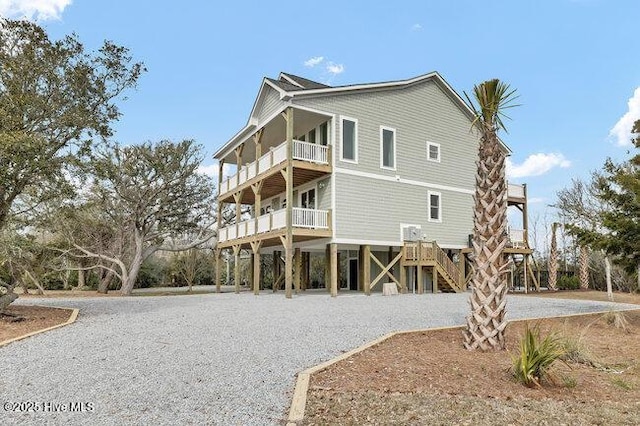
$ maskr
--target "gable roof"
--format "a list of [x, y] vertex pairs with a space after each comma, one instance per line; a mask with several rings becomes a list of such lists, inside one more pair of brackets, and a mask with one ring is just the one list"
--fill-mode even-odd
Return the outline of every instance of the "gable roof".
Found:
[[[429, 73], [421, 75], [408, 79], [373, 83], [355, 84], [339, 86], [330, 86], [291, 74], [281, 72], [277, 80], [265, 77], [253, 106], [247, 125], [222, 146], [214, 155], [216, 159], [232, 145], [239, 143], [241, 139], [246, 139], [248, 133], [263, 123], [258, 123], [253, 119], [254, 113], [265, 90], [265, 86], [269, 86], [280, 92], [280, 99], [288, 101], [294, 98], [334, 95], [340, 95], [353, 92], [400, 89], [429, 80], [433, 80], [471, 120], [475, 120], [475, 113], [467, 103], [442, 77], [438, 72], [434, 71]], [[506, 152], [510, 154], [511, 150], [503, 141], [499, 139]]]
[[287, 73], [281, 72], [279, 76], [279, 81], [287, 81], [305, 90], [312, 89], [317, 89], [328, 88], [332, 86], [321, 83], [307, 79], [306, 78]]

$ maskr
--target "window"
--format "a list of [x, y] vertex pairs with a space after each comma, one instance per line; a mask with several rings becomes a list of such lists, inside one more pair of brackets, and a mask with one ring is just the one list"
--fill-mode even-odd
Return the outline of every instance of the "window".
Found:
[[440, 144], [435, 143], [431, 142], [427, 142], [427, 159], [430, 161], [436, 162], [440, 162]]
[[357, 163], [357, 120], [342, 118], [342, 139], [341, 160], [349, 162]]
[[306, 191], [301, 193], [300, 198], [300, 207], [305, 208], [311, 209], [315, 209], [316, 195], [315, 187]]
[[437, 192], [428, 191], [428, 207], [429, 221], [434, 222], [442, 222], [442, 215], [441, 194]]
[[308, 142], [312, 143], [316, 143], [316, 129], [314, 128], [313, 130], [312, 128], [308, 134]]
[[320, 132], [320, 144], [326, 146], [328, 143], [328, 122], [325, 122], [321, 124], [319, 128]]
[[396, 152], [395, 145], [395, 129], [390, 128], [382, 126], [380, 128], [380, 157], [381, 155], [380, 167], [395, 170], [396, 167], [395, 162]]

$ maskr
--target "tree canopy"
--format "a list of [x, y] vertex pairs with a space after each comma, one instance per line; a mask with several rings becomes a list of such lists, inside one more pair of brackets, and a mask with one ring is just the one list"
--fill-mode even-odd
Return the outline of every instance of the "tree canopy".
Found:
[[574, 182], [573, 187], [558, 192], [558, 208], [569, 220], [567, 230], [577, 238], [580, 243], [606, 252], [612, 259], [629, 273], [640, 272], [640, 151], [640, 119], [634, 123], [633, 132], [635, 152], [629, 160], [617, 163], [610, 159], [606, 160], [602, 170], [593, 173], [591, 183]]
[[[70, 230], [66, 233], [73, 249], [70, 253], [78, 259], [93, 260], [93, 265], [86, 268], [108, 268], [115, 272], [121, 280], [123, 294], [130, 294], [142, 263], [157, 251], [181, 251], [204, 244], [216, 235], [212, 227], [214, 220], [214, 187], [211, 177], [196, 172], [203, 159], [202, 148], [190, 139], [175, 143], [167, 140], [156, 143], [147, 142], [139, 145], [127, 146], [112, 145], [104, 148], [95, 155], [92, 164], [93, 186], [87, 196], [86, 215], [71, 214], [72, 221], [66, 221]], [[106, 230], [107, 235], [94, 236], [100, 230]], [[181, 241], [185, 233], [190, 235], [189, 241]]]
[[4, 228], [13, 207], [18, 213], [26, 211], [39, 203], [70, 192], [69, 173], [95, 142], [104, 140], [112, 135], [111, 124], [121, 115], [115, 101], [126, 89], [134, 87], [145, 66], [134, 61], [126, 48], [106, 40], [98, 52], [88, 52], [75, 34], [53, 41], [39, 25], [28, 21], [0, 20], [0, 229]]

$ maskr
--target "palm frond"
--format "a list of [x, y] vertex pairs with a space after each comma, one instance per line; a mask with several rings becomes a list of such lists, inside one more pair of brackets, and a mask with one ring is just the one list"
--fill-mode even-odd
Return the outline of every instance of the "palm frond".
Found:
[[474, 124], [479, 123], [486, 128], [498, 130], [502, 129], [506, 132], [507, 130], [502, 118], [511, 119], [503, 112], [507, 109], [519, 106], [519, 104], [512, 103], [519, 97], [516, 94], [516, 89], [512, 89], [509, 85], [497, 79], [493, 79], [474, 86], [473, 90], [474, 102], [466, 92], [463, 92], [473, 111], [475, 116]]

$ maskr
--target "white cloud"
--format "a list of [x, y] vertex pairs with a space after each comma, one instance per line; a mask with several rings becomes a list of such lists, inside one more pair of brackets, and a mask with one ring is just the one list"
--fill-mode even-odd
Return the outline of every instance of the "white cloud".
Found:
[[313, 57], [305, 61], [304, 64], [307, 67], [313, 67], [323, 62], [324, 58], [323, 56], [315, 56], [317, 57]]
[[423, 28], [421, 24], [417, 23], [413, 25], [412, 24], [411, 29], [413, 31], [419, 31]]
[[516, 178], [538, 176], [546, 173], [555, 167], [566, 168], [571, 167], [571, 162], [565, 159], [564, 155], [557, 153], [538, 153], [530, 155], [522, 164], [515, 164], [509, 159], [506, 160], [506, 173], [508, 178]]
[[617, 145], [622, 146], [632, 145], [631, 139], [632, 137], [631, 133], [634, 122], [640, 118], [640, 86], [635, 91], [633, 96], [628, 101], [628, 111], [623, 115], [609, 132], [610, 137], [614, 140]]
[[[215, 182], [217, 183], [218, 174], [219, 168], [218, 164], [212, 164], [210, 165], [200, 165], [196, 171], [198, 173], [206, 175], [214, 178]], [[235, 166], [226, 163], [223, 167], [223, 177], [225, 178], [235, 173]]]
[[531, 197], [533, 198], [528, 198], [527, 201], [530, 204], [538, 204], [542, 203], [546, 201], [546, 199], [542, 197]]
[[23, 18], [36, 21], [55, 20], [59, 20], [65, 8], [71, 4], [72, 0], [0, 0], [0, 15], [5, 17], [22, 19]]
[[329, 62], [326, 67], [326, 69], [330, 74], [337, 75], [343, 73], [345, 68], [343, 64], [336, 64], [332, 62]]

